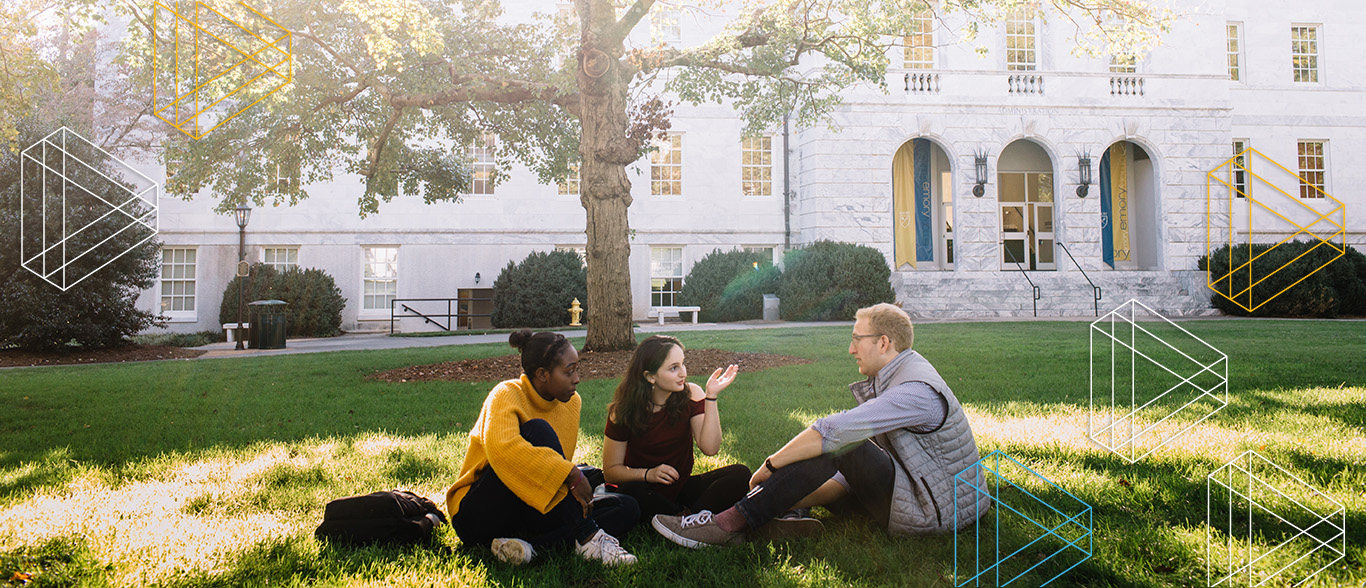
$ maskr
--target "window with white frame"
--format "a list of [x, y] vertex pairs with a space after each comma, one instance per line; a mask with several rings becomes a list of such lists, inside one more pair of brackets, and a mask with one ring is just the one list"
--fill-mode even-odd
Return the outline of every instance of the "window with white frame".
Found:
[[363, 289], [363, 311], [388, 311], [397, 295], [398, 270], [398, 246], [368, 246], [363, 248], [364, 262]]
[[1232, 148], [1235, 159], [1231, 178], [1235, 192], [1235, 198], [1243, 198], [1248, 195], [1249, 186], [1246, 180], [1246, 167], [1248, 158], [1244, 153], [1247, 149], [1248, 139], [1234, 139], [1232, 142]]
[[1293, 81], [1315, 83], [1319, 81], [1318, 68], [1319, 49], [1318, 36], [1318, 27], [1310, 25], [1297, 25], [1291, 27], [1291, 35], [1292, 47], [1291, 51], [1292, 59]]
[[196, 309], [196, 262], [197, 250], [192, 248], [168, 247], [162, 249], [160, 307], [163, 314], [173, 317], [193, 317]]
[[1326, 164], [1325, 149], [1326, 145], [1324, 141], [1302, 140], [1297, 142], [1300, 187], [1300, 198], [1322, 198], [1326, 189]]
[[677, 296], [683, 286], [683, 247], [651, 247], [651, 306], [677, 306]]
[[1112, 73], [1136, 73], [1136, 68], [1137, 60], [1135, 56], [1131, 55], [1110, 55], [1109, 71]]
[[910, 69], [932, 69], [934, 64], [933, 24], [932, 14], [928, 9], [917, 13], [911, 17], [910, 29], [904, 37], [903, 67]]
[[494, 193], [494, 172], [495, 168], [494, 157], [496, 146], [496, 135], [489, 133], [484, 133], [473, 141], [469, 151], [469, 157], [473, 170], [470, 194], [479, 195], [490, 195]]
[[579, 30], [580, 24], [573, 4], [560, 4], [557, 11], [556, 25], [561, 33], [559, 38], [560, 44], [556, 57], [561, 62], [574, 55], [580, 40]]
[[183, 179], [175, 178], [185, 166], [184, 160], [175, 156], [167, 155], [165, 163], [165, 181], [163, 185], [166, 193], [178, 196], [185, 196], [191, 194], [188, 185]]
[[744, 246], [742, 250], [749, 252], [755, 252], [763, 254], [767, 259], [776, 264], [775, 253], [778, 249], [776, 246]]
[[285, 271], [289, 269], [296, 269], [298, 266], [298, 247], [265, 247], [262, 251], [262, 263], [271, 267], [277, 271]]
[[581, 183], [580, 164], [574, 163], [569, 165], [569, 170], [565, 180], [558, 184], [558, 194], [562, 196], [576, 196], [580, 195]]
[[658, 5], [652, 12], [650, 20], [651, 40], [652, 45], [662, 45], [675, 48], [681, 46], [681, 10]]
[[682, 150], [682, 135], [671, 133], [662, 138], [656, 139], [653, 143], [656, 149], [651, 155], [651, 194], [658, 196], [681, 196], [682, 162], [681, 158]]
[[1007, 70], [1014, 71], [1035, 71], [1037, 66], [1037, 47], [1035, 9], [1027, 6], [1021, 6], [1010, 11], [1006, 17], [1005, 22], [1006, 58]]
[[1226, 44], [1229, 79], [1233, 81], [1241, 81], [1242, 49], [1242, 23], [1231, 22], [1226, 24]]
[[585, 269], [587, 268], [586, 246], [566, 245], [559, 245], [554, 248], [558, 251], [568, 251], [576, 253], [579, 257]]
[[746, 196], [772, 196], [772, 136], [765, 135], [754, 137], [742, 137], [741, 146], [742, 160], [741, 164], [742, 180], [742, 194]]
[[299, 168], [298, 164], [282, 163], [269, 164], [270, 171], [269, 184], [269, 189], [270, 193], [285, 194], [293, 192], [298, 189], [298, 180]]

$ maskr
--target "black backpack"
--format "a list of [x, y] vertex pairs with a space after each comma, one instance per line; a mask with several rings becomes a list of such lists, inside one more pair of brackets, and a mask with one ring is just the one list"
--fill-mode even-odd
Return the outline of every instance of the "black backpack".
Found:
[[445, 516], [432, 501], [408, 491], [397, 490], [377, 492], [361, 496], [354, 496], [333, 500], [326, 505], [323, 521], [314, 532], [319, 539], [327, 538], [333, 542], [351, 545], [386, 544], [410, 545], [429, 540], [435, 527], [446, 522]]

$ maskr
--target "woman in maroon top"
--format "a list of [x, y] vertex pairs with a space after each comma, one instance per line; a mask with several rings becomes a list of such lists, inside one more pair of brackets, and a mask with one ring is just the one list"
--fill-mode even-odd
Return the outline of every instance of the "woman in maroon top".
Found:
[[720, 448], [722, 434], [716, 397], [736, 378], [737, 366], [719, 368], [712, 374], [705, 389], [687, 382], [683, 345], [673, 337], [656, 335], [645, 339], [638, 347], [608, 409], [603, 452], [604, 475], [607, 481], [618, 485], [619, 492], [633, 496], [638, 501], [642, 523], [658, 514], [677, 515], [709, 510], [718, 513], [743, 498], [749, 489], [750, 470], [740, 463], [693, 476], [693, 443], [706, 455], [715, 455]]

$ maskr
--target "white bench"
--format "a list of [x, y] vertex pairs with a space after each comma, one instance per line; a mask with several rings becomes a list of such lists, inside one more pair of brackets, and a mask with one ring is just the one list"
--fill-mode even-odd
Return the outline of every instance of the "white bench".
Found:
[[232, 343], [236, 341], [235, 335], [238, 329], [245, 331], [250, 328], [250, 323], [224, 323], [222, 327], [225, 333], [227, 342]]
[[646, 315], [651, 318], [657, 318], [660, 326], [664, 325], [666, 317], [671, 318], [680, 317], [680, 313], [685, 312], [692, 312], [692, 324], [698, 323], [698, 316], [700, 312], [700, 306], [662, 306], [651, 308]]

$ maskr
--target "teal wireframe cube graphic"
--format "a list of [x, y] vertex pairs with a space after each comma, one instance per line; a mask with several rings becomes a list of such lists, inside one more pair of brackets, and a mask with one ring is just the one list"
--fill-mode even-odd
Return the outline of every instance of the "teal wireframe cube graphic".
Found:
[[964, 516], [982, 514], [970, 529], [961, 528], [959, 513], [955, 510], [955, 586], [1008, 586], [1030, 575], [1044, 577], [1037, 586], [1045, 586], [1091, 557], [1094, 549], [1092, 506], [1003, 452], [997, 450], [955, 475], [954, 498], [956, 505], [962, 492], [985, 495], [995, 502], [994, 513], [964, 513]]

